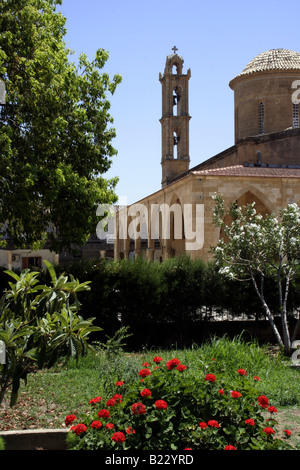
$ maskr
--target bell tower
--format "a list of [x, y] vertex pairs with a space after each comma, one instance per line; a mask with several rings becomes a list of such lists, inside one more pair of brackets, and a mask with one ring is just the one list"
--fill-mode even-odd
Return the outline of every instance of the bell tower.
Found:
[[167, 56], [164, 74], [159, 73], [159, 79], [162, 85], [162, 116], [160, 120], [162, 128], [162, 157], [161, 161], [162, 169], [162, 188], [166, 187], [171, 182], [173, 178], [188, 170], [190, 161], [189, 152], [189, 121], [190, 119], [188, 105], [188, 85], [191, 74], [190, 68], [185, 75], [182, 72], [184, 60], [176, 53], [178, 49], [174, 45], [173, 49], [174, 53]]

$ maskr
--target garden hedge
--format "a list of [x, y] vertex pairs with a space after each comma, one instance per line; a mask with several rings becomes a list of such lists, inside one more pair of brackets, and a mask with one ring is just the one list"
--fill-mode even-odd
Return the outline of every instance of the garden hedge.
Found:
[[[56, 268], [58, 274], [63, 271], [74, 276], [82, 282], [91, 281], [91, 290], [81, 294], [79, 299], [82, 304], [81, 313], [85, 318], [96, 317], [96, 324], [104, 329], [100, 341], [104, 340], [106, 335], [111, 336], [122, 326], [128, 326], [133, 336], [129, 342], [131, 346], [140, 348], [146, 345], [154, 344], [157, 346], [168, 343], [182, 342], [185, 346], [191, 330], [198, 325], [211, 322], [217, 314], [223, 316], [225, 320], [237, 318], [242, 313], [249, 319], [258, 320], [264, 318], [262, 310], [251, 283], [231, 281], [221, 276], [213, 262], [207, 263], [201, 260], [192, 260], [188, 257], [170, 259], [160, 263], [147, 261], [143, 259], [114, 261], [98, 260], [81, 260]], [[288, 307], [290, 316], [300, 303], [300, 281], [298, 277], [290, 288]], [[266, 279], [266, 297], [272, 310], [276, 313], [277, 299], [277, 285], [269, 279]], [[0, 271], [0, 287], [3, 292], [9, 279], [3, 267]], [[50, 282], [45, 271], [43, 282]], [[174, 331], [179, 332], [173, 342], [172, 336]]]

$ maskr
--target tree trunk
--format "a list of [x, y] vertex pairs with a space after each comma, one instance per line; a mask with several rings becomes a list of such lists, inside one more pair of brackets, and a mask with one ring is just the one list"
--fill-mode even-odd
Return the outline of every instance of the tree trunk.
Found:
[[281, 337], [280, 333], [275, 323], [274, 318], [267, 304], [264, 299], [261, 299], [262, 304], [264, 308], [266, 315], [269, 321], [275, 335], [276, 339], [278, 343], [282, 348], [283, 346], [285, 351], [285, 346], [284, 342]]
[[280, 334], [277, 328], [275, 323], [274, 318], [264, 298], [263, 290], [261, 293], [260, 290], [259, 290], [253, 274], [252, 271], [250, 272], [252, 281], [256, 292], [262, 304], [265, 311], [265, 313], [269, 321], [273, 331], [276, 339], [278, 343], [281, 347], [284, 347], [284, 345]]
[[289, 330], [288, 326], [287, 315], [287, 299], [289, 290], [290, 276], [292, 272], [292, 269], [290, 269], [287, 276], [286, 283], [285, 294], [284, 299], [281, 306], [281, 319], [283, 335], [284, 351], [285, 354], [288, 355], [291, 353], [291, 343]]
[[10, 384], [9, 381], [9, 376], [5, 376], [7, 377], [2, 377], [0, 385], [1, 385], [0, 390], [0, 407], [4, 399], [5, 395], [6, 392]]

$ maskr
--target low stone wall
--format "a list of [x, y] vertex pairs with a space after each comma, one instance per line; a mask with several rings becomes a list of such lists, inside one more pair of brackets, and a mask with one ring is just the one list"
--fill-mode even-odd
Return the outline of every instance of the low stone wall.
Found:
[[3, 439], [5, 443], [5, 450], [66, 450], [65, 440], [68, 430], [62, 429], [38, 429], [36, 430], [5, 431], [0, 431], [0, 435]]

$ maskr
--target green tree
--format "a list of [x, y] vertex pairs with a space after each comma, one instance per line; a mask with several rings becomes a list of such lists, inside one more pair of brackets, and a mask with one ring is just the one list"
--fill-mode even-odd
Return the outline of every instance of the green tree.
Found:
[[[300, 208], [295, 204], [291, 204], [281, 211], [278, 218], [273, 215], [268, 215], [264, 217], [255, 210], [255, 203], [240, 207], [235, 204], [231, 204], [227, 212], [224, 207], [224, 202], [221, 195], [215, 195], [215, 204], [213, 216], [214, 223], [222, 229], [222, 236], [219, 242], [213, 249], [214, 255], [222, 273], [234, 279], [252, 282], [256, 293], [262, 305], [266, 316], [270, 323], [279, 345], [283, 347], [286, 354], [290, 353], [292, 345], [290, 335], [287, 312], [287, 303], [290, 285], [291, 281], [299, 271], [300, 265]], [[276, 312], [272, 311], [266, 299], [265, 288], [265, 281], [267, 277], [274, 277], [277, 283], [278, 303], [278, 308]], [[277, 327], [274, 317], [276, 313], [281, 315], [281, 333]], [[224, 221], [225, 215], [230, 215], [232, 222], [227, 225]]]
[[112, 80], [102, 70], [109, 56], [105, 50], [97, 49], [94, 60], [89, 61], [85, 54], [81, 54], [77, 64], [68, 60], [71, 53], [64, 42], [66, 18], [56, 9], [62, 0], [6, 0], [0, 2], [0, 80], [4, 82], [6, 90], [6, 104], [0, 107], [0, 224], [5, 224], [5, 230], [11, 238], [15, 247], [42, 246], [47, 236], [51, 241], [53, 249], [59, 251], [74, 244], [82, 245], [95, 230], [97, 222], [96, 209], [98, 204], [116, 202], [115, 187], [118, 178], [108, 180], [103, 177], [112, 164], [112, 157], [117, 153], [111, 144], [116, 132], [112, 126], [113, 120], [109, 113], [110, 103], [107, 98], [107, 92], [113, 94], [122, 77], [115, 75]]

